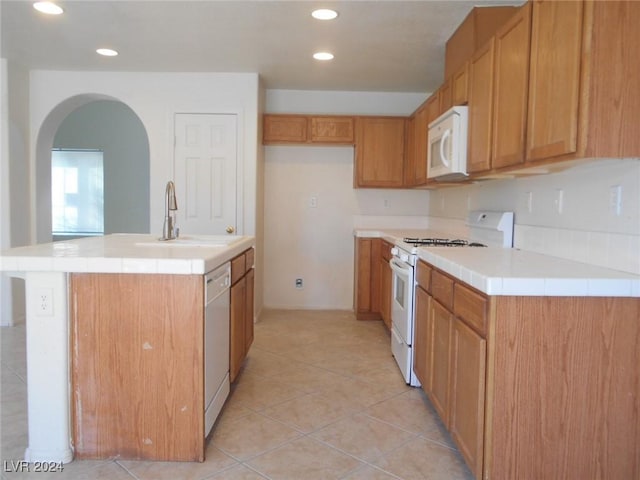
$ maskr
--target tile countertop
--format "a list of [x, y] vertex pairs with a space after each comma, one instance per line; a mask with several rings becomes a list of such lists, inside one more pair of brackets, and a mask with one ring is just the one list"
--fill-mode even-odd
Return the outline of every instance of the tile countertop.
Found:
[[[227, 246], [179, 245], [170, 246], [157, 240], [158, 235], [146, 234], [112, 234], [107, 236], [92, 237], [13, 248], [0, 252], [0, 271], [15, 273], [30, 272], [77, 272], [110, 273], [179, 274], [183, 275], [196, 274], [205, 274], [256, 244], [252, 236], [238, 236]], [[204, 240], [217, 236], [198, 235], [197, 238]]]
[[[587, 296], [610, 297], [640, 297], [640, 276], [624, 272], [527, 251], [503, 248], [468, 248], [422, 247], [417, 250], [419, 258], [488, 295], [523, 296]], [[364, 238], [382, 238], [393, 243], [401, 241], [404, 236], [414, 236], [427, 237], [440, 235], [440, 233], [427, 230], [412, 231], [382, 230], [354, 230], [355, 237]]]

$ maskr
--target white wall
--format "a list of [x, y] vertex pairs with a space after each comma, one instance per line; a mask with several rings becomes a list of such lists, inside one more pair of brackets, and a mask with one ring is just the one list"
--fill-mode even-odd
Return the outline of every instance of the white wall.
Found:
[[[375, 219], [386, 216], [412, 216], [423, 218], [427, 215], [428, 192], [423, 190], [353, 189], [353, 147], [309, 146], [267, 146], [265, 150], [265, 277], [264, 306], [274, 308], [351, 309], [353, 305], [353, 279], [354, 223], [362, 216], [369, 216]], [[265, 109], [269, 113], [316, 113], [339, 114], [408, 115], [426, 98], [427, 94], [411, 94], [359, 92], [309, 92], [268, 90]], [[295, 278], [303, 278], [304, 289], [295, 289]], [[309, 205], [313, 196], [317, 202], [316, 208]]]
[[[432, 191], [428, 214], [433, 217], [464, 219], [469, 209], [514, 210], [516, 224], [514, 240], [516, 247], [582, 262], [640, 274], [640, 159], [603, 159], [593, 162], [589, 162], [559, 173], [516, 179], [487, 181], [460, 187]], [[616, 215], [610, 208], [610, 188], [618, 185], [622, 188], [621, 215]], [[562, 213], [558, 213], [556, 202], [560, 190], [563, 200]], [[528, 206], [531, 193], [531, 212]]]

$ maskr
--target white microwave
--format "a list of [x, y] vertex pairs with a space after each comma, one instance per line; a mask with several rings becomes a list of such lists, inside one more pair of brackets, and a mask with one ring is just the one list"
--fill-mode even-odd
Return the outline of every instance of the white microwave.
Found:
[[454, 106], [429, 124], [428, 141], [427, 177], [437, 180], [452, 180], [466, 178], [468, 117], [468, 106]]

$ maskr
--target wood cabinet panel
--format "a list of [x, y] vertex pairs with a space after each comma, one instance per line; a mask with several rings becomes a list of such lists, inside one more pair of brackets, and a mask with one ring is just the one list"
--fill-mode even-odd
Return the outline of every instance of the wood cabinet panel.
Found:
[[353, 144], [355, 139], [354, 128], [354, 118], [346, 116], [312, 116], [310, 119], [310, 142], [316, 143]]
[[246, 302], [247, 288], [246, 277], [243, 277], [230, 287], [230, 300], [231, 304], [230, 313], [230, 356], [229, 360], [230, 378], [231, 382], [235, 381], [241, 369], [245, 356], [245, 324], [247, 304]]
[[403, 174], [405, 149], [405, 118], [399, 117], [358, 117], [356, 129], [355, 176], [354, 181], [356, 187], [403, 187], [404, 172]]
[[355, 238], [355, 261], [354, 274], [355, 278], [354, 293], [354, 307], [357, 320], [379, 320], [381, 317], [381, 278], [382, 272], [380, 259], [381, 257], [381, 239], [377, 238]]
[[457, 318], [453, 323], [451, 347], [451, 394], [449, 416], [449, 429], [468, 465], [476, 478], [482, 478], [484, 443], [485, 383], [486, 351], [486, 341]]
[[447, 79], [441, 86], [438, 91], [439, 111], [439, 115], [445, 112], [451, 108], [453, 104], [452, 95], [452, 89], [451, 80]]
[[468, 62], [465, 62], [463, 66], [459, 70], [455, 72], [451, 78], [452, 86], [452, 104], [456, 106], [459, 105], [466, 105], [468, 102], [468, 84], [469, 86]]
[[464, 63], [472, 57], [475, 52], [493, 36], [497, 29], [505, 23], [516, 11], [515, 7], [492, 6], [488, 7], [475, 8], [471, 11], [449, 39], [446, 44], [445, 55], [445, 78], [449, 78], [457, 71], [461, 68]]
[[427, 375], [430, 381], [428, 385], [427, 393], [434, 407], [438, 413], [444, 424], [448, 429], [449, 423], [450, 372], [451, 335], [453, 318], [449, 311], [432, 298], [429, 308], [433, 334], [429, 346], [431, 353], [430, 361]]
[[497, 168], [520, 164], [525, 161], [525, 145], [528, 91], [530, 36], [531, 16], [531, 3], [526, 3], [497, 33], [495, 39], [495, 73], [492, 142], [492, 155], [491, 168]]
[[533, 3], [532, 22], [527, 145], [527, 160], [537, 160], [577, 152], [578, 118], [578, 111], [580, 99], [580, 86], [582, 35], [584, 2], [567, 2], [542, 1]]
[[494, 62], [495, 42], [493, 37], [489, 42], [474, 55], [469, 64], [470, 79], [469, 88], [469, 129], [467, 172], [471, 173], [489, 170], [491, 166], [492, 118], [494, 87]]
[[487, 428], [491, 447], [487, 454], [485, 478], [592, 478], [615, 479], [640, 478], [640, 371], [637, 367], [640, 363], [640, 298], [554, 297], [496, 297], [497, 303], [494, 344], [490, 347], [487, 406]]
[[253, 341], [254, 331], [254, 285], [255, 271], [253, 267], [255, 251], [252, 247], [231, 260], [231, 274], [232, 282], [230, 294], [230, 328], [229, 359], [230, 381], [234, 382], [239, 373]]
[[263, 117], [263, 143], [267, 144], [272, 143], [303, 143], [307, 142], [308, 134], [308, 123], [307, 116], [303, 115], [273, 115], [265, 114]]
[[71, 350], [72, 380], [73, 440], [76, 458], [85, 459], [125, 458], [151, 460], [204, 461], [204, 354], [203, 349], [204, 327], [204, 281], [202, 275], [70, 274], [72, 346]]

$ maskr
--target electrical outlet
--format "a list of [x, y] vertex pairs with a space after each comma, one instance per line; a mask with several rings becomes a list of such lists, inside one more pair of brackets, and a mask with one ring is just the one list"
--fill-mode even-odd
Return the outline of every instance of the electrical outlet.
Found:
[[622, 207], [622, 189], [621, 185], [615, 185], [610, 187], [609, 192], [609, 212], [616, 216], [620, 216]]
[[53, 316], [53, 288], [40, 288], [36, 290], [34, 301], [35, 303], [33, 306], [37, 315], [42, 316]]
[[561, 214], [563, 213], [564, 203], [564, 193], [562, 189], [556, 189], [555, 193], [554, 204], [555, 210], [557, 214]]
[[315, 196], [311, 196], [309, 202], [309, 207], [312, 208], [317, 208], [317, 197]]
[[300, 289], [304, 288], [303, 287], [303, 279], [301, 278], [296, 278], [295, 281], [295, 288]]

